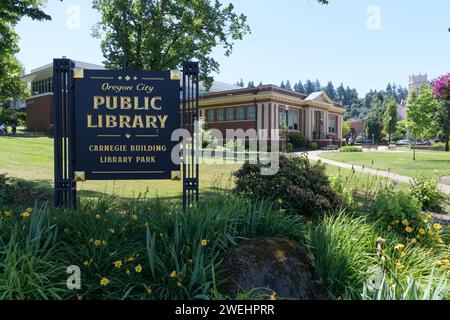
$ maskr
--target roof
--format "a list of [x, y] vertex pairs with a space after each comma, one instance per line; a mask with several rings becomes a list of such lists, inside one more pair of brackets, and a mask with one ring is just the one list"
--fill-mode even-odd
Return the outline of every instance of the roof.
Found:
[[[30, 82], [35, 80], [36, 79], [40, 79], [49, 77], [53, 75], [53, 63], [50, 63], [45, 65], [31, 70], [30, 73], [21, 77], [21, 80], [26, 82]], [[84, 62], [82, 61], [72, 60], [75, 64], [76, 67], [78, 67], [86, 69], [105, 69], [104, 65], [100, 65]]]
[[218, 81], [214, 81], [212, 87], [207, 91], [203, 83], [200, 84], [199, 89], [202, 92], [219, 92], [231, 90], [237, 90], [242, 89], [242, 87]]

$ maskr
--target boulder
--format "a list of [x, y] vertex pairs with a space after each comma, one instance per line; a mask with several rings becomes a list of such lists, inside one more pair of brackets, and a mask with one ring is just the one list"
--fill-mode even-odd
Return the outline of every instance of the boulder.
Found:
[[270, 294], [274, 291], [278, 299], [318, 300], [325, 297], [323, 288], [315, 276], [315, 271], [310, 253], [307, 249], [302, 247], [295, 241], [280, 237], [264, 238], [260, 237], [245, 241], [236, 246], [229, 248], [225, 253], [224, 259], [225, 273], [225, 283], [222, 288], [222, 291], [233, 298], [239, 291], [243, 291], [247, 292], [253, 289], [258, 293], [263, 294]]

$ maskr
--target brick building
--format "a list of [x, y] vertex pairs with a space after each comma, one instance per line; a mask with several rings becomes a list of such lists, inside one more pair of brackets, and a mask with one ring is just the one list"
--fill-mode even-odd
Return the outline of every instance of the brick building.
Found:
[[[270, 129], [281, 129], [285, 124], [289, 129], [289, 134], [300, 133], [322, 146], [333, 144], [340, 145], [342, 138], [342, 125], [344, 109], [328, 97], [325, 92], [315, 92], [308, 96], [280, 88], [273, 85], [266, 85], [247, 89], [219, 82], [214, 82], [213, 87], [206, 91], [202, 85], [199, 89], [200, 95], [200, 110], [209, 127], [221, 130], [225, 138], [226, 129], [267, 129], [270, 133]], [[28, 82], [33, 95], [26, 101], [27, 125], [31, 130], [44, 132], [48, 135], [52, 135], [53, 125], [53, 64], [48, 65], [32, 70], [30, 74], [26, 75], [21, 80]], [[76, 67], [88, 69], [104, 69], [104, 66], [75, 61]], [[279, 136], [272, 136], [268, 135], [267, 139], [279, 139]]]

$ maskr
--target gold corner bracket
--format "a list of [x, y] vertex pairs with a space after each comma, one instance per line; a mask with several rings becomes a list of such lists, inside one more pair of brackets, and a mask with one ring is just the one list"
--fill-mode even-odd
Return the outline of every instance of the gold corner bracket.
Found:
[[74, 71], [74, 78], [77, 79], [83, 79], [84, 77], [84, 69], [79, 67], [75, 67], [73, 73]]
[[84, 182], [86, 180], [85, 177], [85, 172], [81, 171], [77, 171], [75, 172], [74, 173], [74, 180], [77, 182]]
[[181, 172], [179, 171], [172, 171], [171, 174], [171, 180], [174, 181], [181, 181]]
[[171, 71], [170, 72], [170, 78], [171, 80], [175, 80], [177, 81], [181, 80], [181, 72], [178, 70], [173, 70]]

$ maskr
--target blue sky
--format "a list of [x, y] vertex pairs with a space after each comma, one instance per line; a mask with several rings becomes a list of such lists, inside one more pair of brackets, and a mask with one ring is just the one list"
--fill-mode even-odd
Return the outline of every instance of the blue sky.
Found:
[[[214, 55], [221, 64], [221, 73], [215, 76], [217, 80], [233, 83], [239, 80], [277, 84], [286, 79], [294, 81], [318, 78], [323, 84], [330, 79], [337, 85], [342, 82], [356, 88], [361, 95], [371, 89], [383, 89], [388, 82], [407, 85], [409, 73], [428, 73], [430, 79], [450, 70], [450, 0], [332, 0], [329, 6], [320, 6], [313, 0], [231, 0], [237, 11], [247, 14], [252, 33], [236, 44], [232, 57], [224, 57], [221, 48], [214, 50]], [[53, 57], [67, 56], [73, 59], [100, 64], [103, 60], [100, 48], [100, 41], [91, 37], [91, 29], [100, 16], [91, 8], [90, 1], [63, 1], [49, 0], [46, 10], [54, 19], [50, 22], [35, 22], [24, 18], [16, 28], [21, 38], [19, 60], [25, 65], [26, 71], [50, 62]], [[74, 4], [80, 9], [79, 24], [69, 19], [73, 16], [69, 12]]]

